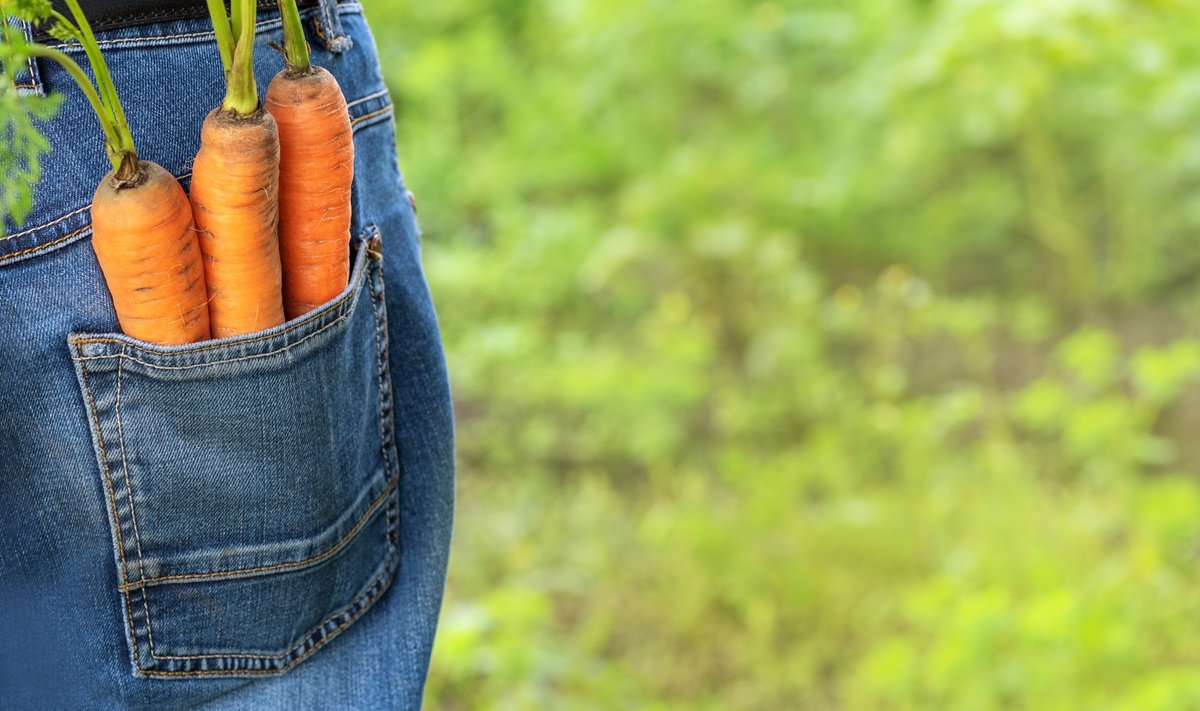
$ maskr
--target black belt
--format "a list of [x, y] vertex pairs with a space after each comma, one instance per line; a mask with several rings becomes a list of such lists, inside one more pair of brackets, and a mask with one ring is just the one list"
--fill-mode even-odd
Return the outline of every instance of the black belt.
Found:
[[[203, 18], [208, 16], [205, 0], [77, 0], [94, 32], [166, 21]], [[67, 17], [72, 16], [64, 0], [53, 0], [53, 7]], [[259, 10], [277, 8], [275, 0], [258, 0]], [[297, 4], [301, 9], [317, 6], [317, 0], [298, 0]], [[34, 30], [35, 39], [45, 40], [47, 36], [43, 25]]]

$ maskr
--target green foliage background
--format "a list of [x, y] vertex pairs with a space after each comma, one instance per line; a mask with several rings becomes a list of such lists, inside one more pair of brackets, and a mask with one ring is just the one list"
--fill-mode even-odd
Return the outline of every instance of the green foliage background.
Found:
[[427, 697], [431, 709], [1200, 709], [1200, 478], [1200, 313], [1196, 277], [1200, 264], [1200, 3], [1169, 0], [453, 0], [366, 2], [397, 108], [401, 161], [422, 209], [424, 257], [444, 329], [460, 427], [460, 499], [450, 581]]

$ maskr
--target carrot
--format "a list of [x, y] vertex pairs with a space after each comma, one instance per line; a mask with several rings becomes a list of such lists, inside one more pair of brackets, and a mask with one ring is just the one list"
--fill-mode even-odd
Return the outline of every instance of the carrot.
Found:
[[194, 160], [190, 199], [203, 256], [213, 336], [219, 337], [236, 336], [283, 324], [282, 281], [278, 244], [279, 141], [275, 119], [261, 107], [253, 74], [253, 45], [257, 6], [255, 0], [233, 0], [231, 18], [226, 16], [222, 0], [208, 0], [222, 61], [226, 69], [227, 91], [221, 106], [209, 113], [202, 126], [201, 147]]
[[284, 321], [281, 291], [281, 272], [277, 232], [278, 164], [279, 147], [275, 122], [267, 112], [259, 111], [244, 117], [223, 109], [214, 109], [206, 118], [202, 126], [201, 147], [194, 161], [190, 198], [204, 263], [213, 334], [218, 338], [245, 334], [279, 325]]
[[97, 188], [91, 210], [93, 234], [92, 244], [113, 299], [119, 322], [126, 335], [153, 343], [175, 345], [201, 341], [211, 338], [209, 313], [204, 284], [204, 270], [187, 196], [174, 176], [156, 163], [141, 160], [132, 181], [122, 181], [117, 170], [110, 172]]
[[175, 345], [210, 339], [209, 317], [203, 283], [203, 267], [188, 201], [180, 184], [169, 172], [153, 162], [139, 160], [125, 115], [107, 66], [85, 16], [75, 0], [66, 0], [74, 22], [45, 3], [17, 1], [13, 9], [20, 18], [30, 20], [53, 19], [51, 34], [58, 39], [78, 41], [84, 49], [96, 79], [96, 85], [77, 64], [61, 51], [35, 44], [26, 50], [30, 55], [50, 59], [62, 65], [80, 87], [99, 120], [105, 135], [105, 150], [114, 168], [99, 182], [91, 208], [92, 244], [123, 331], [129, 336], [153, 343]]
[[336, 79], [325, 69], [311, 64], [295, 0], [278, 0], [284, 27], [286, 67], [271, 80], [266, 95], [265, 106], [278, 122], [280, 149], [279, 244], [282, 267], [284, 308], [289, 319], [302, 315], [331, 300], [344, 289], [350, 276], [349, 243], [354, 155], [353, 137], [346, 100]]

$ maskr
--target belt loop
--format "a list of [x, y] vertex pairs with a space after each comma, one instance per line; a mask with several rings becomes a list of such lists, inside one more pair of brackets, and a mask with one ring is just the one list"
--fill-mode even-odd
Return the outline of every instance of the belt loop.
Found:
[[317, 16], [313, 18], [313, 29], [324, 47], [329, 51], [335, 53], [341, 53], [353, 47], [353, 39], [345, 34], [342, 27], [337, 7], [337, 0], [318, 0], [319, 10]]
[[[36, 61], [32, 57], [28, 57], [22, 67], [18, 68], [14, 76], [15, 86], [20, 94], [29, 94], [44, 96], [45, 92]], [[29, 23], [13, 17], [7, 17], [6, 21], [9, 25], [20, 29], [26, 40], [32, 42], [33, 33]]]

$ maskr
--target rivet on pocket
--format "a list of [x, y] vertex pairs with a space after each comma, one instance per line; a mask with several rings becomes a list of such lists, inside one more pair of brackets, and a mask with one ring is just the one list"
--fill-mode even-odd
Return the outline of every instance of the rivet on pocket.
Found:
[[379, 260], [382, 259], [382, 241], [380, 235], [376, 235], [367, 242], [365, 248], [368, 254], [375, 259]]

